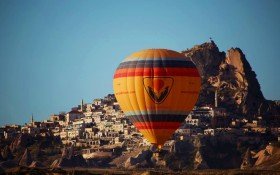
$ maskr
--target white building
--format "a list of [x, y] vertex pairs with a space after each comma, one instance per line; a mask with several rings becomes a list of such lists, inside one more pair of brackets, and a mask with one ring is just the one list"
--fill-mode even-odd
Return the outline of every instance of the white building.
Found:
[[98, 124], [102, 121], [101, 118], [101, 116], [99, 115], [95, 115], [92, 117], [95, 123]]
[[191, 115], [188, 115], [186, 119], [185, 120], [187, 125], [199, 126], [200, 124], [200, 118], [199, 117], [195, 117]]
[[95, 99], [93, 102], [93, 103], [95, 106], [99, 106], [103, 105], [103, 100], [101, 99]]
[[68, 132], [68, 138], [71, 139], [75, 138], [83, 136], [82, 135], [82, 131], [80, 130], [71, 130], [69, 131]]
[[77, 119], [79, 119], [85, 116], [84, 115], [83, 113], [76, 110], [71, 110], [73, 111], [68, 112], [65, 117], [66, 118], [66, 122], [68, 123], [73, 121]]
[[213, 136], [215, 135], [215, 130], [213, 129], [205, 129], [204, 131], [204, 135], [208, 135]]
[[90, 124], [94, 123], [94, 119], [91, 117], [85, 117], [87, 118], [83, 118], [85, 124]]
[[112, 125], [112, 130], [116, 131], [117, 132], [124, 132], [124, 124], [120, 123], [114, 123], [116, 124]]
[[67, 139], [68, 139], [68, 132], [66, 131], [61, 131], [60, 133], [60, 137], [62, 140]]

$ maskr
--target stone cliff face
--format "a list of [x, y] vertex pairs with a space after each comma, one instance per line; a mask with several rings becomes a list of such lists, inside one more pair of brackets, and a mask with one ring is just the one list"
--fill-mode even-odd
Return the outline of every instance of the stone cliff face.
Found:
[[248, 148], [243, 158], [243, 159], [240, 169], [247, 169], [251, 168], [254, 164], [252, 157], [251, 151], [250, 148]]
[[199, 99], [197, 103], [199, 105], [214, 105], [214, 101], [215, 91], [217, 91], [218, 99], [218, 106], [223, 107], [232, 112], [238, 114], [244, 114], [252, 117], [260, 115], [269, 115], [267, 114], [280, 115], [280, 110], [279, 105], [275, 102], [266, 100], [263, 95], [255, 73], [252, 69], [241, 49], [237, 48], [232, 48], [226, 52], [220, 52], [215, 43], [212, 41], [199, 45], [195, 46], [182, 52], [184, 54], [192, 60], [197, 66], [202, 78], [202, 86]]
[[203, 157], [200, 152], [199, 150], [198, 150], [195, 155], [194, 162], [194, 169], [207, 169], [209, 168], [206, 162], [203, 158]]
[[274, 169], [279, 170], [280, 168], [280, 149], [278, 146], [268, 145], [267, 145], [265, 149], [261, 150], [254, 155], [253, 158], [257, 160], [256, 161], [253, 167], [253, 168], [258, 169]]
[[19, 162], [19, 165], [24, 166], [29, 166], [32, 162], [32, 160], [33, 162], [32, 157], [28, 149], [26, 148], [25, 152], [24, 153]]

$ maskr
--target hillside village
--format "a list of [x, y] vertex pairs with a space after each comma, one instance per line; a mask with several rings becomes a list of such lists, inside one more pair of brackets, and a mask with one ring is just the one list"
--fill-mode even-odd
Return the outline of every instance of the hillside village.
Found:
[[[24, 126], [16, 125], [5, 125], [0, 128], [1, 147], [1, 154], [0, 161], [3, 161], [16, 158], [11, 154], [24, 142], [29, 142], [23, 139], [25, 138], [41, 140], [45, 138], [51, 138], [52, 142], [62, 143], [57, 152], [61, 157], [57, 156], [44, 165], [53, 167], [82, 166], [93, 166], [102, 167], [110, 166], [131, 168], [132, 167], [149, 167], [153, 166], [174, 167], [179, 165], [174, 165], [172, 160], [180, 158], [182, 167], [182, 161], [185, 167], [190, 166], [195, 169], [216, 168], [235, 168], [241, 166], [243, 155], [248, 148], [258, 150], [263, 149], [265, 145], [275, 145], [279, 144], [280, 138], [280, 127], [270, 127], [263, 121], [261, 115], [254, 120], [249, 121], [246, 117], [234, 115], [228, 112], [223, 108], [219, 108], [217, 100], [213, 105], [203, 106], [197, 106], [186, 116], [186, 120], [170, 139], [162, 148], [164, 156], [154, 156], [150, 150], [151, 145], [137, 130], [121, 110], [113, 94], [109, 94], [102, 99], [96, 99], [91, 103], [84, 103], [82, 99], [80, 106], [73, 107], [68, 113], [52, 114], [49, 119], [42, 121], [37, 121], [31, 116], [30, 122]], [[215, 152], [219, 154], [219, 151], [224, 151], [230, 154], [219, 159], [213, 164], [212, 158], [217, 160]], [[230, 155], [238, 160], [223, 166], [223, 161]], [[24, 154], [16, 159], [19, 161], [30, 152], [28, 144], [24, 144]], [[26, 166], [37, 165], [36, 161], [29, 161]], [[232, 145], [241, 152], [236, 153], [236, 150], [228, 150]], [[224, 147], [224, 150], [217, 150], [218, 145]], [[248, 167], [254, 167], [253, 162]], [[77, 165], [75, 162], [81, 162]], [[148, 155], [149, 161], [146, 160]], [[183, 155], [187, 157], [179, 157]]]

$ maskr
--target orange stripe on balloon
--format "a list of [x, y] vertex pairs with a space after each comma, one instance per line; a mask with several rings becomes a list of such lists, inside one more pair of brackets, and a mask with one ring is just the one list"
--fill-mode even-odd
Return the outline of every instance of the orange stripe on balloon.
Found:
[[179, 122], [167, 122], [161, 121], [163, 122], [151, 122], [147, 123], [141, 122], [136, 122], [132, 124], [136, 127], [138, 127], [136, 128], [140, 130], [143, 129], [176, 129], [182, 124]]
[[114, 76], [114, 78], [128, 77], [139, 76], [181, 76], [196, 77], [200, 77], [198, 70], [195, 68], [170, 68], [166, 67], [168, 68], [144, 68], [146, 69], [140, 68], [136, 68], [118, 69], [116, 72]]

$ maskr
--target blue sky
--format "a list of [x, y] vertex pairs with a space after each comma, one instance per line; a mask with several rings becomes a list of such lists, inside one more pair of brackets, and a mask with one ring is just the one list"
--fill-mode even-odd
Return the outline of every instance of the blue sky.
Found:
[[167, 48], [179, 51], [207, 41], [211, 36], [220, 49], [225, 51], [231, 47], [241, 47], [256, 74], [265, 97], [269, 99], [280, 99], [280, 60], [279, 56], [280, 46], [280, 1], [190, 1], [167, 1], [163, 0], [145, 1], [93, 1], [71, 1], [67, 0], [27, 1], [1, 0], [0, 5], [0, 124], [15, 123], [22, 124], [28, 121], [32, 112], [36, 120], [47, 119], [50, 114], [62, 111], [69, 111], [71, 107], [79, 104], [81, 99], [88, 102], [112, 92], [112, 79], [114, 71], [122, 59], [133, 52], [147, 48]]

